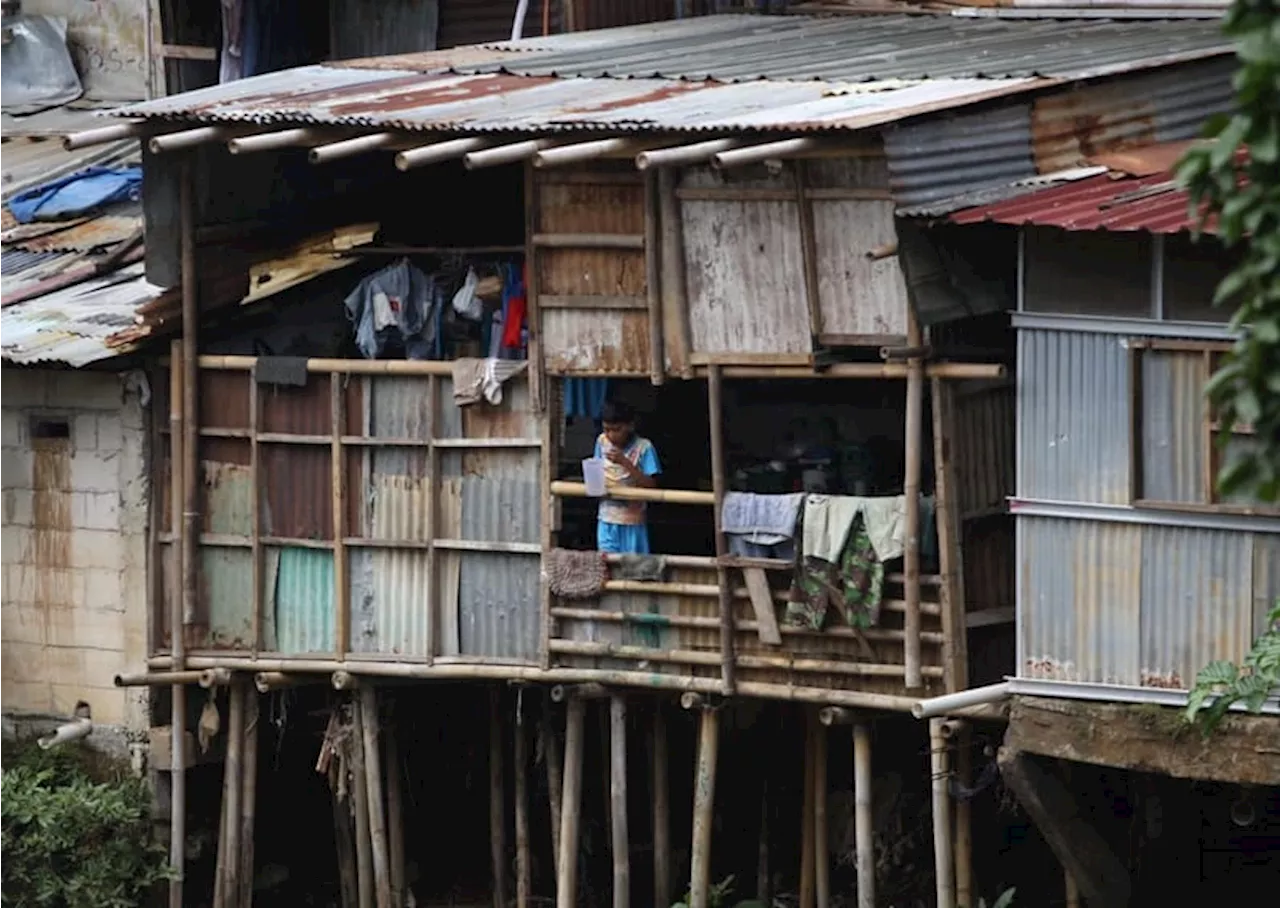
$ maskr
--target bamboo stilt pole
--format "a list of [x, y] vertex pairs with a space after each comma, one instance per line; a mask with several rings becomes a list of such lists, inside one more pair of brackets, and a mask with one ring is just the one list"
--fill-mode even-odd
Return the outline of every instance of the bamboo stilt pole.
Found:
[[817, 908], [830, 908], [830, 876], [827, 816], [828, 778], [826, 728], [817, 722], [815, 713], [808, 712], [809, 732], [813, 740], [814, 762], [814, 810], [813, 815], [814, 837], [815, 899]]
[[756, 899], [764, 905], [772, 905], [772, 892], [769, 847], [769, 816], [768, 777], [766, 771], [761, 790], [761, 808], [757, 855]]
[[394, 726], [388, 728], [384, 738], [385, 770], [385, 781], [387, 793], [387, 819], [391, 893], [394, 908], [401, 908], [405, 905], [406, 887], [406, 876], [404, 842], [403, 790], [398, 738]]
[[812, 819], [814, 808], [814, 784], [815, 762], [812, 736], [807, 729], [804, 738], [804, 760], [803, 791], [801, 822], [801, 850], [799, 896], [799, 908], [814, 908], [815, 884], [814, 826]]
[[[920, 533], [920, 489], [923, 419], [924, 367], [919, 356], [908, 359], [906, 396], [904, 485], [905, 507], [904, 531], [905, 540], [903, 568], [904, 572], [904, 596], [906, 607], [904, 622], [905, 638], [904, 645], [905, 687], [912, 690], [922, 687], [920, 634], [921, 630], [919, 543]], [[907, 347], [918, 348], [921, 344], [921, 330], [915, 315], [908, 311], [908, 330]]]
[[560, 826], [560, 846], [558, 854], [556, 904], [557, 908], [576, 908], [578, 838], [583, 756], [583, 741], [585, 701], [574, 696], [567, 702], [562, 807]]
[[252, 908], [255, 873], [255, 842], [258, 768], [259, 764], [259, 726], [260, 704], [256, 688], [247, 679], [243, 682], [244, 712], [244, 762], [242, 768], [242, 807], [241, 814], [238, 901], [239, 908]]
[[[972, 857], [971, 803], [966, 800], [954, 799], [955, 827], [954, 852], [957, 904], [963, 908], [971, 908], [975, 905]], [[961, 785], [968, 785], [971, 777], [971, 731], [967, 722], [960, 732], [956, 755], [956, 773]]]
[[[173, 733], [171, 748], [170, 862], [169, 908], [183, 908], [186, 840], [185, 821], [187, 699], [185, 684], [189, 682], [191, 673], [184, 671], [185, 653], [182, 569], [183, 547], [176, 541], [170, 544], [170, 583], [168, 610], [172, 659], [171, 726]], [[184, 373], [181, 342], [175, 341], [171, 346], [170, 385], [170, 465], [171, 529], [176, 539], [180, 539], [184, 496], [183, 473], [183, 395], [182, 386]]]
[[364, 685], [359, 689], [362, 742], [364, 749], [364, 780], [366, 785], [369, 822], [369, 838], [371, 846], [375, 896], [378, 908], [391, 908], [392, 895], [391, 890], [379, 742], [377, 694], [374, 685]]
[[528, 807], [527, 775], [528, 771], [527, 734], [524, 722], [521, 698], [518, 697], [514, 729], [513, 763], [515, 807], [516, 885], [516, 908], [528, 908], [532, 892], [532, 877]]
[[351, 770], [350, 789], [355, 809], [354, 823], [357, 866], [357, 891], [359, 908], [375, 908], [375, 873], [370, 832], [369, 800], [366, 779], [366, 757], [362, 731], [363, 727], [362, 707], [359, 695], [353, 694], [350, 699], [352, 737], [351, 742]]
[[219, 855], [225, 858], [220, 869], [218, 893], [222, 899], [216, 908], [232, 908], [237, 901], [239, 872], [242, 787], [243, 783], [242, 771], [245, 735], [245, 686], [238, 680], [230, 686], [230, 703], [228, 719], [228, 740], [226, 761], [224, 765], [224, 821], [225, 849], [219, 848]]
[[609, 701], [609, 720], [610, 813], [612, 833], [613, 880], [613, 908], [630, 908], [630, 894], [629, 836], [627, 810], [627, 765], [626, 704], [622, 694], [614, 694]]
[[540, 720], [540, 731], [543, 741], [543, 750], [548, 782], [549, 812], [553, 856], [558, 865], [560, 850], [560, 828], [562, 805], [563, 780], [562, 778], [563, 764], [559, 738], [556, 734], [551, 719], [551, 701], [549, 695], [544, 697]]
[[[727, 542], [721, 523], [721, 514], [727, 481], [723, 431], [722, 379], [719, 366], [711, 366], [708, 371], [708, 403], [710, 427], [710, 451], [714, 504], [715, 544], [717, 559], [728, 555]], [[734, 629], [733, 601], [727, 568], [717, 567], [719, 601], [721, 677], [725, 695], [732, 695], [735, 690]]]
[[689, 908], [708, 908], [714, 802], [718, 748], [718, 713], [712, 708], [702, 708], [700, 716], [700, 729], [695, 782]]
[[355, 844], [352, 831], [352, 811], [348, 802], [339, 799], [335, 791], [331, 798], [333, 813], [335, 836], [335, 846], [338, 864], [341, 903], [341, 908], [358, 908], [358, 872], [356, 863]]
[[857, 874], [857, 908], [875, 908], [875, 866], [874, 862], [871, 744], [870, 724], [864, 721], [856, 721], [853, 727], [855, 832], [855, 863]]
[[671, 889], [670, 821], [668, 744], [666, 718], [661, 701], [654, 704], [652, 735], [653, 834], [653, 860], [655, 905], [664, 908], [672, 904]]
[[[602, 802], [601, 806], [602, 816], [609, 817], [611, 808], [611, 764], [610, 741], [610, 707], [607, 700], [600, 704], [601, 708], [598, 713], [599, 729], [599, 741], [601, 750], [600, 773]], [[614, 844], [612, 822], [606, 822], [605, 827], [609, 852], [613, 853]]]
[[492, 895], [495, 908], [507, 908], [508, 889], [505, 826], [505, 803], [501, 701], [500, 690], [496, 687], [490, 689], [489, 706], [489, 824], [493, 884]]
[[[1066, 908], [1080, 908], [1081, 904], [1080, 892], [1077, 884], [1074, 878], [1069, 871], [1064, 870], [1064, 884]], [[971, 908], [967, 904], [961, 908]]]
[[932, 799], [932, 818], [937, 901], [938, 905], [955, 905], [955, 900], [950, 793], [948, 789], [949, 775], [947, 742], [942, 729], [943, 719], [929, 719], [930, 766]]

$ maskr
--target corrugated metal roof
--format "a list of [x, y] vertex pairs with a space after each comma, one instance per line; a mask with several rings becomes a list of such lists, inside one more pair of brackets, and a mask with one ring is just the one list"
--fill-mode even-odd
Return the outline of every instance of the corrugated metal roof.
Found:
[[818, 83], [756, 82], [731, 85], [650, 79], [631, 80], [527, 78], [502, 74], [463, 75], [339, 69], [327, 66], [312, 66], [221, 85], [128, 108], [130, 116], [214, 122], [272, 124], [301, 123], [453, 133], [640, 131], [680, 132], [778, 130], [787, 131], [860, 129], [926, 112], [989, 99], [1039, 86], [1035, 79], [966, 79], [895, 81], [850, 85]]
[[1126, 23], [1022, 23], [898, 16], [833, 20], [807, 17], [717, 16], [501, 43], [494, 46], [300, 68], [220, 85], [127, 108], [124, 115], [209, 122], [304, 123], [440, 132], [670, 131], [832, 130], [864, 128], [1069, 80], [1112, 74], [1229, 53], [1230, 46], [1211, 22]]
[[131, 203], [129, 207], [137, 211], [133, 214], [104, 214], [100, 216], [55, 224], [39, 222], [14, 227], [3, 235], [3, 242], [8, 246], [31, 252], [89, 252], [117, 244], [129, 238], [143, 227], [143, 221], [139, 204]]
[[1170, 234], [1195, 229], [1196, 221], [1190, 213], [1189, 197], [1168, 172], [1139, 178], [1108, 173], [993, 204], [964, 209], [951, 215], [949, 219], [958, 224], [971, 224], [986, 221], [1008, 224], [1046, 226], [1072, 230], [1143, 231], [1153, 233]]
[[1223, 53], [1231, 47], [1216, 21], [1184, 20], [1145, 22], [1057, 20], [1018, 22], [939, 16], [813, 17], [809, 16], [713, 16], [596, 32], [592, 37], [558, 36], [492, 45], [499, 50], [530, 52], [470, 68], [475, 72], [498, 71], [534, 76], [631, 78], [654, 77], [731, 82], [761, 79], [854, 82], [900, 78], [1015, 78], [1028, 76], [1086, 78]]
[[135, 312], [139, 306], [158, 297], [163, 290], [145, 281], [143, 263], [126, 267], [113, 274], [81, 283], [43, 296], [4, 307], [0, 312], [0, 354], [4, 360], [17, 363], [60, 362], [79, 367], [126, 351], [109, 345], [107, 340], [115, 333], [135, 326]]

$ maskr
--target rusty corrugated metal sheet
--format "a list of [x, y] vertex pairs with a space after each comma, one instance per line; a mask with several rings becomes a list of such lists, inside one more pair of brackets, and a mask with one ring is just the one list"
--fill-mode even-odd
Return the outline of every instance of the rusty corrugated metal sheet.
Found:
[[1128, 353], [1123, 336], [1079, 332], [1023, 329], [1019, 332], [1017, 393], [1018, 409], [1018, 496], [1066, 502], [1129, 504], [1129, 439]]
[[1104, 174], [1031, 193], [991, 205], [964, 209], [951, 215], [950, 220], [961, 225], [986, 221], [1005, 224], [1047, 226], [1071, 230], [1139, 231], [1152, 233], [1169, 234], [1193, 230], [1197, 225], [1190, 213], [1189, 197], [1169, 173], [1141, 178], [1118, 178], [1112, 174]]
[[[132, 349], [130, 345], [112, 346], [108, 340], [117, 332], [134, 327], [137, 308], [159, 297], [162, 291], [145, 280], [143, 264], [125, 266], [117, 272], [28, 300], [4, 306], [0, 318], [0, 345], [4, 360], [17, 363], [57, 362], [79, 367]], [[28, 273], [35, 274], [40, 270], [33, 268]]]
[[6, 245], [33, 252], [88, 252], [115, 245], [129, 238], [142, 228], [143, 220], [140, 213], [135, 215], [103, 215], [78, 221], [66, 226], [52, 225], [46, 222], [21, 225], [6, 232], [2, 240]]
[[1149, 350], [1142, 353], [1142, 497], [1156, 501], [1187, 503], [1201, 503], [1204, 499], [1206, 457], [1204, 429], [1204, 390], [1208, 377], [1203, 356], [1200, 352]]
[[1238, 664], [1250, 648], [1254, 633], [1254, 606], [1252, 584], [1253, 536], [1246, 533], [1189, 528], [1144, 526], [1140, 569], [1142, 580], [1140, 685], [1184, 690], [1192, 686], [1196, 674], [1207, 662], [1221, 658]]
[[200, 549], [199, 579], [201, 609], [208, 623], [208, 637], [202, 645], [222, 649], [245, 650], [253, 648], [253, 576], [251, 554], [247, 548], [206, 547]]
[[1021, 516], [1017, 520], [1019, 621], [1019, 677], [1136, 685], [1141, 681], [1141, 653], [1142, 527], [1129, 524]]
[[1085, 158], [1142, 143], [1179, 141], [1198, 137], [1207, 118], [1231, 108], [1231, 60], [1200, 61], [1156, 72], [1123, 77], [1101, 84], [1045, 94], [1034, 101], [945, 118], [930, 118], [888, 130], [885, 137], [895, 201], [906, 208], [933, 205], [979, 190], [993, 190], [1084, 163]]

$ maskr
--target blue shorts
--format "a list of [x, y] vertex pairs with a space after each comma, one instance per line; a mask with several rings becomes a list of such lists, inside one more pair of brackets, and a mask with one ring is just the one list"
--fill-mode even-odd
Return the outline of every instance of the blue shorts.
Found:
[[600, 552], [634, 554], [650, 554], [650, 549], [647, 525], [629, 525], [608, 523], [603, 521], [597, 521], [597, 547]]

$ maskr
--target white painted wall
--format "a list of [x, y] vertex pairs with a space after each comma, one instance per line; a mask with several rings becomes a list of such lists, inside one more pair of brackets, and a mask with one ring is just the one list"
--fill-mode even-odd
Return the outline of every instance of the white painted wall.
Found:
[[[69, 715], [79, 699], [90, 703], [94, 722], [142, 729], [148, 726], [143, 689], [119, 690], [112, 685], [115, 673], [143, 670], [146, 656], [148, 490], [144, 412], [137, 383], [112, 373], [36, 371], [5, 369], [0, 381], [3, 422], [3, 537], [0, 549], [3, 565], [2, 618], [0, 668], [3, 709]], [[67, 421], [69, 438], [33, 438], [33, 421]]]

